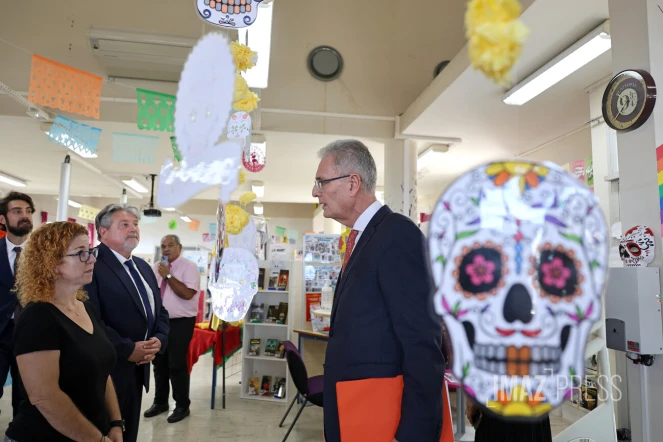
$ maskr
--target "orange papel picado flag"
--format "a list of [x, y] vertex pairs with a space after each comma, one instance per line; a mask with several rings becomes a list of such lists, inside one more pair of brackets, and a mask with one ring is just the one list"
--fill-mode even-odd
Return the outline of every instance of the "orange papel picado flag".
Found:
[[100, 118], [100, 102], [103, 79], [99, 76], [94, 75], [48, 59], [38, 55], [34, 54], [32, 60], [28, 100], [33, 103], [42, 106], [65, 111], [98, 119]]

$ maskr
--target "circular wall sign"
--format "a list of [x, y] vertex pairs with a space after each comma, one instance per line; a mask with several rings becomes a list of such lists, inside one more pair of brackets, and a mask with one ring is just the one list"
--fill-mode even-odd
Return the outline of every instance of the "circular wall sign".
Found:
[[610, 82], [603, 95], [602, 110], [604, 120], [613, 129], [624, 132], [634, 130], [642, 126], [652, 114], [656, 98], [656, 86], [653, 78], [648, 72], [641, 70], [625, 70], [616, 75]]

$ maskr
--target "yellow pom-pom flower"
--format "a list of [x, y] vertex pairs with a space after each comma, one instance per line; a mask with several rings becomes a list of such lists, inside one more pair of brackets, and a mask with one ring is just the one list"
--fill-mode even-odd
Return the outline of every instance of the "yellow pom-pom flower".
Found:
[[233, 101], [236, 102], [241, 100], [250, 92], [248, 85], [246, 81], [240, 74], [236, 74], [235, 77], [234, 92]]
[[244, 183], [246, 179], [246, 173], [242, 168], [239, 172], [239, 184], [244, 184]]
[[260, 100], [258, 96], [254, 92], [248, 91], [240, 100], [236, 100], [233, 104], [234, 109], [238, 111], [243, 111], [249, 113], [253, 111], [257, 106], [258, 101]]
[[529, 30], [519, 19], [521, 7], [517, 0], [470, 0], [465, 17], [466, 35], [469, 41], [469, 54], [473, 67], [479, 70], [496, 83], [508, 87], [510, 82], [510, 74], [512, 68], [520, 57], [523, 45], [529, 34]]
[[256, 199], [257, 195], [253, 192], [245, 192], [239, 197], [240, 204], [244, 206], [255, 199]]
[[236, 235], [240, 234], [243, 229], [249, 222], [249, 217], [248, 213], [238, 206], [234, 205], [227, 205], [226, 208], [225, 221], [226, 233]]
[[234, 58], [236, 67], [239, 72], [244, 72], [253, 67], [254, 67], [257, 60], [257, 53], [251, 50], [248, 46], [241, 44], [237, 42], [231, 42], [231, 51]]

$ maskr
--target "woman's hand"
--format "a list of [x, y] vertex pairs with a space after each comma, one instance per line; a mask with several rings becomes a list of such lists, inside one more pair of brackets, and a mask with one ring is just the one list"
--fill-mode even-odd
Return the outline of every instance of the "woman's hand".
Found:
[[108, 439], [112, 442], [123, 442], [123, 433], [121, 428], [119, 427], [113, 427], [110, 431], [108, 437]]

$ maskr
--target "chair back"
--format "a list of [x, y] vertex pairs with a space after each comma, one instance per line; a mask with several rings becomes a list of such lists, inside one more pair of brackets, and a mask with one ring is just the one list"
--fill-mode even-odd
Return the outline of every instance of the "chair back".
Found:
[[301, 356], [298, 350], [293, 343], [289, 341], [285, 341], [284, 344], [285, 345], [286, 357], [289, 370], [294, 383], [299, 393], [305, 397], [309, 394], [308, 387], [308, 376], [307, 371]]

